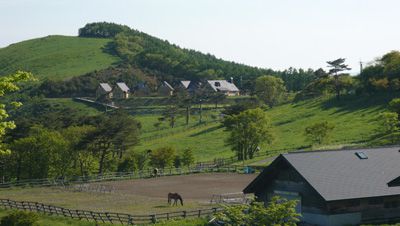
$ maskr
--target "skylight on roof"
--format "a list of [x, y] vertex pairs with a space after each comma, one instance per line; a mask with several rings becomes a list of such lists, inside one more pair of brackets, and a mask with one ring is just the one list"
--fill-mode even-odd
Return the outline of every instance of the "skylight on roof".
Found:
[[355, 153], [358, 158], [361, 159], [368, 159], [368, 156], [363, 152], [357, 152]]

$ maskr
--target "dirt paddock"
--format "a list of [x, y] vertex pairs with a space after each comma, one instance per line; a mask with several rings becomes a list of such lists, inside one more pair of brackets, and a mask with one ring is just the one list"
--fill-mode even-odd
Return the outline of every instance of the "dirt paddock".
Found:
[[254, 174], [219, 173], [218, 173], [208, 174], [195, 174], [179, 176], [170, 176], [136, 180], [118, 181], [103, 183], [101, 184], [112, 184], [115, 188], [115, 192], [123, 194], [129, 194], [154, 198], [165, 198], [169, 192], [178, 193], [182, 195], [186, 199], [201, 201], [210, 201], [213, 194], [218, 194], [240, 192], [258, 175]]

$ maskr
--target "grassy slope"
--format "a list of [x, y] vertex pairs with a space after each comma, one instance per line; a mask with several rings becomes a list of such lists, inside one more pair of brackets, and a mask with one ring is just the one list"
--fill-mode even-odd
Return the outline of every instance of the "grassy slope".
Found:
[[[272, 145], [263, 145], [261, 150], [289, 150], [303, 148], [309, 146], [309, 142], [305, 139], [304, 132], [305, 127], [316, 122], [326, 120], [335, 125], [331, 138], [331, 144], [330, 148], [373, 140], [380, 125], [377, 119], [380, 112], [384, 111], [389, 100], [394, 97], [386, 96], [363, 97], [353, 96], [348, 96], [339, 101], [331, 98], [323, 98], [282, 105], [266, 111], [266, 112], [273, 122], [276, 139]], [[179, 152], [189, 147], [193, 149], [196, 157], [196, 161], [205, 161], [223, 157], [231, 157], [233, 154], [229, 147], [225, 146], [224, 141], [228, 135], [221, 126], [219, 122], [213, 122], [218, 114], [218, 111], [205, 111], [203, 119], [208, 122], [202, 126], [197, 125], [198, 119], [198, 114], [192, 114], [191, 123], [188, 128], [185, 125], [183, 117], [178, 118], [177, 127], [172, 129], [168, 127], [167, 123], [163, 123], [159, 128], [154, 127], [154, 123], [158, 122], [160, 115], [154, 114], [135, 115], [135, 118], [139, 120], [142, 124], [142, 141], [140, 145], [133, 148], [140, 151], [149, 149], [153, 149], [164, 146], [170, 146], [175, 147]], [[56, 99], [63, 103], [81, 109], [89, 114], [95, 114], [100, 112], [81, 103], [72, 102], [70, 99]], [[328, 148], [326, 147], [315, 147], [318, 148]]]
[[108, 39], [82, 38], [65, 36], [49, 36], [42, 38], [34, 39], [14, 44], [0, 49], [0, 75], [3, 75], [15, 72], [17, 70], [24, 70], [33, 72], [37, 78], [45, 78], [64, 79], [84, 74], [92, 71], [106, 68], [118, 61], [118, 58], [104, 52], [103, 48], [111, 41]]
[[[365, 142], [373, 139], [380, 124], [377, 120], [379, 113], [385, 110], [386, 104], [391, 98], [383, 96], [365, 97], [352, 96], [346, 97], [339, 101], [328, 98], [323, 98], [282, 105], [269, 110], [266, 112], [273, 122], [276, 139], [272, 145], [263, 145], [262, 150], [287, 150], [303, 148], [310, 145], [304, 135], [304, 128], [311, 124], [325, 120], [335, 125], [334, 129], [331, 136], [331, 143], [337, 145], [336, 147], [343, 145]], [[219, 123], [210, 123], [206, 126], [191, 130], [174, 133], [159, 132], [163, 137], [143, 142], [137, 149], [142, 150], [155, 148], [163, 146], [172, 146], [182, 151], [185, 147], [192, 147], [198, 160], [200, 161], [209, 160], [220, 157], [224, 157], [233, 155], [229, 147], [224, 146], [224, 141], [228, 134], [223, 128], [218, 127]], [[150, 125], [157, 119], [148, 117], [145, 122]], [[139, 121], [145, 119], [138, 117]]]

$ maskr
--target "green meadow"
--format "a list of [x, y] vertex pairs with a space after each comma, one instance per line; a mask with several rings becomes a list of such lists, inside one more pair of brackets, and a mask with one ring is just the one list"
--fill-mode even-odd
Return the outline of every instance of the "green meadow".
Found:
[[106, 68], [118, 62], [119, 58], [107, 53], [107, 44], [111, 41], [110, 39], [90, 38], [83, 38], [67, 36], [60, 36], [49, 36], [41, 38], [29, 40], [17, 43], [4, 48], [0, 48], [0, 75], [4, 75], [12, 73], [18, 70], [23, 70], [32, 72], [37, 78], [42, 79], [48, 78], [55, 79], [66, 79], [94, 71]]

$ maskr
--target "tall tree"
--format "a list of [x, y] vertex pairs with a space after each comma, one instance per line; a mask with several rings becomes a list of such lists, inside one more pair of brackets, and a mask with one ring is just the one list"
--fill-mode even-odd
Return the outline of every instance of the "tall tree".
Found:
[[329, 73], [332, 77], [333, 75], [334, 83], [334, 89], [336, 94], [336, 98], [339, 99], [340, 99], [340, 92], [342, 89], [342, 83], [340, 78], [344, 75], [344, 74], [340, 72], [351, 70], [351, 68], [349, 68], [347, 64], [343, 63], [345, 62], [345, 58], [338, 58], [338, 59], [331, 61], [327, 61], [328, 67], [330, 68]]
[[87, 148], [97, 155], [99, 167], [98, 173], [101, 174], [104, 172], [104, 168], [106, 161], [117, 157], [121, 158], [124, 151], [127, 145], [133, 146], [139, 142], [139, 135], [140, 123], [135, 120], [125, 112], [121, 111], [117, 111], [107, 115], [103, 115], [96, 117], [94, 121], [96, 126], [95, 130], [87, 134], [87, 135], [80, 144], [82, 148]]
[[264, 111], [259, 108], [244, 111], [236, 115], [226, 117], [227, 123], [223, 123], [225, 124], [227, 131], [231, 132], [226, 142], [229, 146], [230, 145], [237, 155], [239, 160], [243, 160], [252, 159], [255, 153], [260, 150], [260, 145], [266, 143], [270, 144], [273, 140], [273, 135], [271, 123], [270, 119], [267, 116]]
[[262, 76], [256, 79], [255, 89], [255, 93], [258, 98], [271, 107], [275, 106], [280, 101], [281, 101], [284, 94], [285, 94], [286, 90], [283, 80], [279, 78], [274, 76], [266, 75], [267, 76]]

